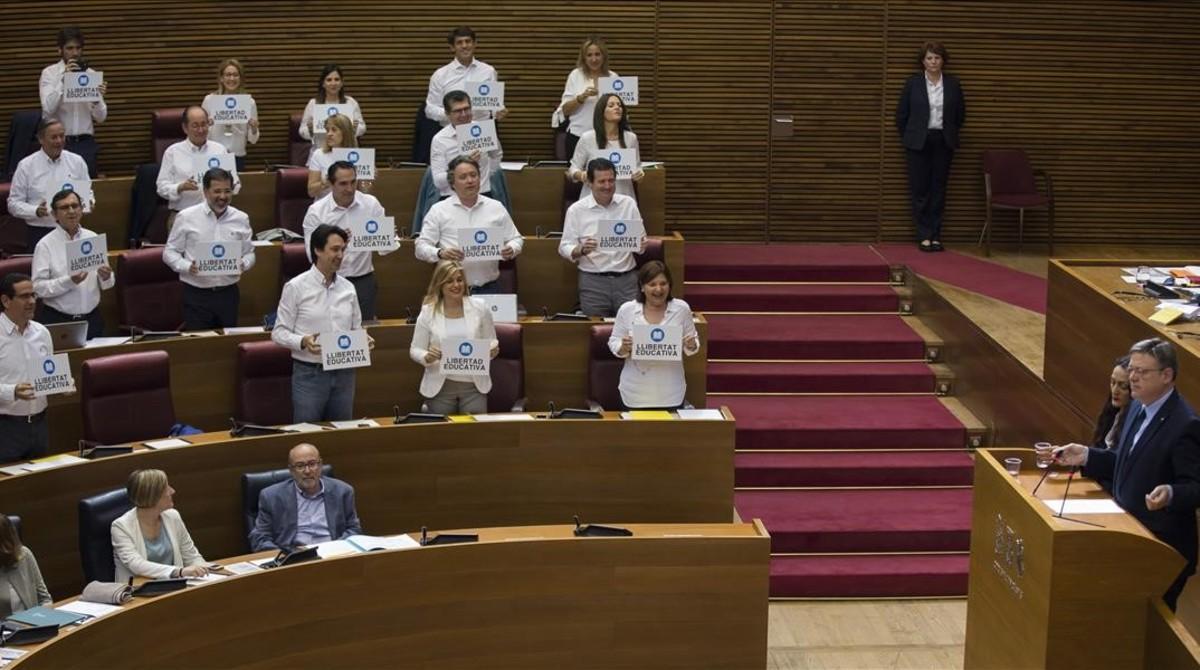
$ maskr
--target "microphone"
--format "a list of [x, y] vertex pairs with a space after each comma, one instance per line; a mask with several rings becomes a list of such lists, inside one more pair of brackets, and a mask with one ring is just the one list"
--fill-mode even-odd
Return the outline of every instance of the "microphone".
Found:
[[542, 309], [544, 321], [551, 321], [551, 316], [547, 306], [543, 305]]
[[1067, 495], [1069, 492], [1069, 488], [1074, 475], [1076, 473], [1077, 467], [1073, 465], [1070, 470], [1064, 490], [1062, 502], [1057, 517], [1062, 518], [1064, 513], [1067, 500]]
[[1042, 484], [1046, 479], [1050, 472], [1050, 469], [1047, 467], [1043, 472], [1041, 477], [1038, 482], [1032, 490], [1031, 493], [1032, 496], [1036, 496], [1037, 492]]
[[548, 416], [553, 417], [556, 411], [556, 406], [554, 401], [550, 400], [548, 403]]

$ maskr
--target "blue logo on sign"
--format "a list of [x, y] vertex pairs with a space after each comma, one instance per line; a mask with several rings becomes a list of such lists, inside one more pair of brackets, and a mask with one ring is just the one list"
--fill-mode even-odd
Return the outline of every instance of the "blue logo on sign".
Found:
[[43, 368], [44, 372], [48, 375], [54, 374], [56, 367], [52, 359], [46, 359], [43, 363]]
[[623, 235], [627, 232], [627, 227], [625, 223], [621, 222], [617, 222], [613, 228], [613, 233], [616, 235]]
[[368, 234], [373, 234], [377, 233], [379, 229], [379, 225], [377, 221], [373, 220], [368, 220], [365, 225], [365, 229]]
[[209, 158], [208, 163], [209, 168], [220, 168], [220, 159], [214, 156]]
[[653, 328], [650, 333], [650, 339], [654, 342], [662, 342], [665, 338], [665, 332], [660, 328]]
[[336, 116], [338, 113], [338, 108], [335, 106], [331, 106], [327, 108], [327, 116], [330, 117]]
[[81, 253], [85, 254], [91, 254], [93, 247], [92, 242], [85, 240], [81, 245]]
[[490, 87], [486, 84], [481, 84], [479, 87], [479, 95], [484, 96], [488, 95], [490, 92]]
[[74, 191], [73, 184], [72, 184], [68, 182], [63, 184], [61, 190], [68, 191]]
[[620, 91], [624, 89], [624, 85], [623, 80], [617, 79], [612, 82], [612, 87], [614, 91]]
[[347, 156], [347, 161], [353, 164], [358, 162], [360, 158], [360, 154], [356, 151], [350, 151]]
[[236, 99], [232, 97], [227, 97], [225, 101], [225, 106], [229, 109], [234, 109], [236, 106]]
[[473, 352], [473, 345], [469, 342], [462, 342], [459, 347], [459, 354], [462, 356], [470, 356]]
[[351, 345], [351, 338], [347, 335], [340, 335], [337, 341], [337, 345], [339, 348], [344, 350], [349, 348]]
[[487, 242], [488, 238], [487, 231], [480, 230], [475, 232], [474, 237], [476, 244], [482, 244]]
[[221, 258], [225, 256], [226, 250], [224, 246], [220, 244], [217, 244], [212, 247], [212, 255], [216, 258]]
[[621, 160], [621, 153], [613, 151], [615, 152], [610, 153], [609, 160], [615, 165], [620, 164]]
[[470, 130], [470, 135], [475, 138], [481, 137], [482, 132], [481, 127], [477, 125], [473, 125]]
[[90, 77], [86, 74], [81, 74], [78, 78], [78, 84], [81, 86], [88, 86], [90, 82]]

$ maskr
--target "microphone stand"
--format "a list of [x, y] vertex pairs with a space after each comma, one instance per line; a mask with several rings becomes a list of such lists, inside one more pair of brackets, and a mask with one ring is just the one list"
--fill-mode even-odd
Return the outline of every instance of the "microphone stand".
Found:
[[1067, 500], [1067, 496], [1071, 482], [1077, 470], [1077, 466], [1072, 466], [1069, 473], [1063, 495], [1062, 503], [1058, 512], [1053, 515], [1057, 518], [1082, 524], [1102, 528], [1106, 527], [1097, 523], [1064, 516], [1064, 513]]

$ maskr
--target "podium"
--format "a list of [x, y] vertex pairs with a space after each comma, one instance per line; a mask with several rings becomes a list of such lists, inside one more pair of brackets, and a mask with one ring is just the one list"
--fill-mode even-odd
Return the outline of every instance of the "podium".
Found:
[[[1037, 469], [1030, 449], [976, 451], [964, 668], [971, 670], [989, 668], [1124, 668], [1144, 668], [1155, 653], [1146, 647], [1148, 623], [1163, 616], [1155, 605], [1186, 563], [1173, 548], [1159, 541], [1128, 513], [1066, 515], [1088, 523], [1059, 518], [1042, 500], [1062, 500], [1068, 473], [1045, 479], [1034, 497], [1033, 492], [1043, 472]], [[1071, 481], [1068, 499], [1105, 499], [1109, 496], [1095, 483], [1077, 474]], [[1022, 457], [1022, 470], [1017, 478], [1006, 473], [1004, 458]]]

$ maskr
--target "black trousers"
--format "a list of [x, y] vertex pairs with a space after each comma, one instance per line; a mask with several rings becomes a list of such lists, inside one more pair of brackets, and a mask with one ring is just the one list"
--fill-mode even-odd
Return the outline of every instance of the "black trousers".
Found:
[[39, 301], [37, 308], [36, 320], [43, 324], [67, 323], [77, 321], [84, 321], [88, 322], [87, 339], [103, 336], [104, 332], [104, 322], [99, 305], [89, 313], [81, 315], [74, 315], [63, 313]]
[[363, 321], [376, 319], [375, 308], [377, 289], [377, 282], [373, 272], [355, 277], [346, 278], [355, 286], [358, 301]]
[[27, 233], [27, 250], [29, 254], [33, 254], [39, 241], [48, 234], [54, 230], [54, 227], [42, 227], [26, 225]]
[[45, 410], [27, 420], [27, 418], [0, 414], [0, 462], [7, 463], [34, 458], [45, 455], [48, 449], [48, 429]]
[[953, 152], [946, 144], [941, 130], [929, 130], [924, 147], [920, 150], [905, 149], [912, 212], [918, 241], [932, 240], [940, 242], [945, 204], [946, 191]]
[[66, 138], [65, 149], [81, 156], [87, 165], [90, 177], [93, 179], [97, 178], [97, 164], [99, 148], [93, 135], [83, 135], [69, 136]]
[[183, 312], [186, 330], [204, 330], [237, 326], [240, 295], [237, 284], [212, 289], [200, 288], [184, 283], [183, 288]]
[[565, 154], [566, 152], [565, 160], [569, 161], [572, 160], [576, 147], [581, 138], [575, 135], [568, 130], [565, 135]]

